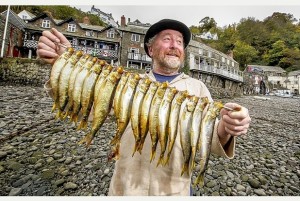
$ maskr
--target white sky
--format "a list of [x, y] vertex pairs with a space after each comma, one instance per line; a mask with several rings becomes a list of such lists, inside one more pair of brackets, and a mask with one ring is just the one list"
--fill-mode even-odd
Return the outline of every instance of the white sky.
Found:
[[120, 23], [120, 19], [123, 14], [126, 18], [126, 22], [129, 18], [133, 21], [138, 19], [143, 23], [150, 23], [152, 24], [164, 18], [169, 18], [181, 21], [188, 26], [194, 25], [198, 25], [200, 20], [207, 16], [215, 19], [218, 26], [223, 27], [223, 26], [239, 22], [241, 18], [253, 17], [261, 21], [275, 12], [290, 13], [298, 20], [300, 19], [300, 0], [220, 0], [142, 0], [70, 0], [31, 0], [27, 1], [21, 0], [1, 0], [0, 4], [5, 5], [71, 5], [80, 8], [84, 11], [90, 10], [91, 6], [94, 5], [105, 13], [112, 13], [114, 19]]
[[[123, 14], [126, 18], [126, 23], [129, 17], [131, 22], [137, 19], [143, 23], [150, 23], [152, 24], [164, 18], [169, 18], [178, 20], [183, 22], [188, 26], [194, 25], [198, 25], [200, 20], [207, 16], [215, 19], [218, 26], [222, 27], [229, 24], [238, 23], [242, 18], [253, 17], [261, 21], [267, 17], [272, 15], [275, 12], [288, 13], [292, 14], [298, 21], [300, 18], [300, 6], [274, 6], [270, 5], [264, 6], [261, 5], [257, 6], [241, 6], [227, 5], [223, 6], [203, 5], [197, 5], [193, 6], [189, 5], [183, 6], [157, 6], [153, 5], [149, 6], [139, 6], [137, 5], [133, 6], [129, 5], [117, 6], [104, 6], [99, 4], [94, 6], [107, 13], [111, 13], [115, 20], [120, 22], [121, 17]], [[76, 5], [75, 7], [79, 8], [83, 11], [90, 11], [92, 5]]]

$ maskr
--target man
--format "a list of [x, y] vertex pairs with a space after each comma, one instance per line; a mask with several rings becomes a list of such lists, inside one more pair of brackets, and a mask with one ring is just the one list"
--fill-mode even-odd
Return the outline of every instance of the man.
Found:
[[[115, 164], [115, 170], [110, 184], [109, 195], [190, 195], [191, 176], [185, 174], [181, 175], [183, 160], [179, 137], [177, 136], [169, 164], [163, 167], [156, 167], [158, 156], [150, 164], [151, 140], [148, 134], [145, 141], [142, 154], [135, 154], [132, 158], [132, 149], [128, 147], [134, 147], [135, 141], [132, 132], [131, 124], [129, 124], [121, 139], [120, 158]], [[169, 19], [164, 19], [152, 25], [148, 30], [145, 36], [144, 43], [144, 47], [147, 54], [152, 58], [153, 64], [153, 70], [147, 74], [152, 80], [161, 81], [168, 81], [170, 85], [182, 91], [187, 90], [189, 94], [200, 97], [207, 96], [211, 102], [212, 100], [210, 93], [204, 83], [199, 80], [194, 79], [183, 73], [178, 72], [183, 65], [185, 56], [184, 50], [187, 46], [190, 40], [191, 34], [187, 26], [178, 21]], [[231, 108], [241, 107], [240, 111], [228, 111], [224, 109], [221, 110], [221, 119], [216, 121], [214, 131], [211, 152], [227, 158], [233, 158], [235, 146], [235, 137], [246, 134], [251, 120], [247, 109], [235, 103], [228, 103], [224, 105]], [[49, 63], [54, 64], [55, 59], [65, 50], [55, 44], [56, 41], [70, 46], [68, 40], [54, 28], [52, 32], [44, 31], [39, 40], [37, 54], [43, 59]], [[160, 147], [157, 145], [157, 152], [160, 153]]]

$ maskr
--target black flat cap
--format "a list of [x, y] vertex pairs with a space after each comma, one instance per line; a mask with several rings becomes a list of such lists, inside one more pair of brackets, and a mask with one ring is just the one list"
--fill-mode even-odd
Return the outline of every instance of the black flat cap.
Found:
[[181, 33], [182, 33], [184, 41], [184, 48], [186, 48], [189, 43], [191, 37], [191, 33], [188, 27], [183, 23], [179, 21], [170, 19], [164, 19], [154, 24], [147, 30], [144, 40], [144, 48], [148, 56], [150, 56], [148, 50], [146, 43], [148, 43], [149, 39], [151, 38], [160, 32], [167, 29], [170, 29], [178, 31]]

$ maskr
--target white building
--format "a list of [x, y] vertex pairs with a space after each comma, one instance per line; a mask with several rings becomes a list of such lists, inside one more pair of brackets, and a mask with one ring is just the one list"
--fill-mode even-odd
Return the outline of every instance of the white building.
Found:
[[113, 18], [111, 13], [109, 14], [106, 13], [97, 8], [95, 8], [94, 4], [91, 8], [91, 9], [90, 13], [96, 15], [98, 15], [101, 20], [107, 24], [117, 28], [118, 26], [119, 25], [115, 22], [114, 18]]
[[299, 94], [300, 88], [300, 70], [295, 71], [289, 72], [287, 77], [285, 78], [283, 78], [286, 86], [286, 88], [290, 89], [292, 93]]
[[24, 21], [29, 20], [37, 16], [35, 16], [35, 15], [26, 10], [22, 10], [24, 11], [21, 11], [18, 15], [20, 18], [24, 20]]
[[197, 35], [195, 36], [203, 39], [212, 40], [218, 40], [218, 37], [217, 33], [213, 34], [210, 32], [205, 32], [207, 33], [202, 33], [201, 35]]

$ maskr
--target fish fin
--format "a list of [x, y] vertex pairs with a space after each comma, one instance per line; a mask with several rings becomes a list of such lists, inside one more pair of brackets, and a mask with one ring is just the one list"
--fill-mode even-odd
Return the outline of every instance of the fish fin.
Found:
[[198, 183], [201, 188], [204, 186], [204, 173], [201, 173], [196, 179], [193, 185], [193, 187], [197, 187], [196, 186]]
[[189, 164], [190, 163], [184, 163], [181, 174], [181, 177], [184, 173], [185, 171], [189, 177], [189, 166], [188, 168]]

